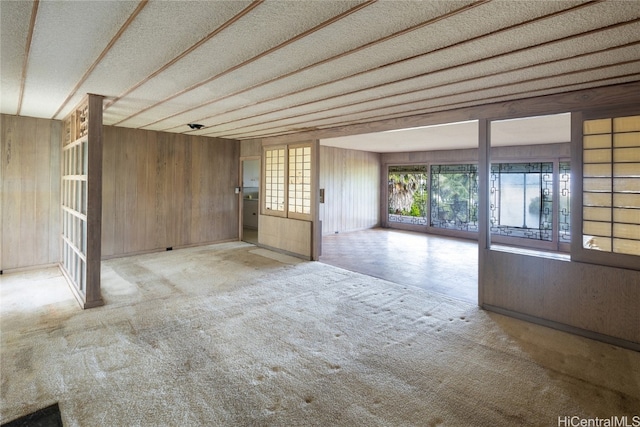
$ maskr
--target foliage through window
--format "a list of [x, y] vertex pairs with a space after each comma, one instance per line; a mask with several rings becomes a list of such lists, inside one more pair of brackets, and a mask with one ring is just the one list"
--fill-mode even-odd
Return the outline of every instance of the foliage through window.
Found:
[[431, 204], [430, 225], [433, 227], [478, 232], [478, 184], [477, 165], [467, 164], [459, 164], [457, 165], [431, 165]]
[[[571, 240], [571, 192], [571, 170], [569, 161], [550, 162], [504, 163], [492, 164], [490, 178], [490, 230], [497, 243], [511, 243], [544, 249], [568, 251]], [[410, 224], [440, 229], [478, 233], [478, 209], [479, 193], [478, 166], [474, 164], [461, 164], [390, 166], [388, 170], [388, 224]], [[557, 206], [554, 208], [554, 189], [557, 180]], [[554, 214], [558, 219], [554, 225]]]
[[415, 166], [390, 166], [388, 174], [388, 217], [390, 222], [423, 225], [427, 225], [428, 177], [427, 171], [428, 167], [425, 165], [417, 165]]

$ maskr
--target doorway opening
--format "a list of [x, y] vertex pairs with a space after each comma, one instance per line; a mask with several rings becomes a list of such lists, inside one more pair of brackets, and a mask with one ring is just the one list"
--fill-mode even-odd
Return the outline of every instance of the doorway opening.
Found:
[[241, 239], [246, 242], [256, 244], [258, 243], [258, 224], [260, 175], [260, 162], [259, 158], [241, 159], [242, 181], [242, 210], [241, 215], [242, 235]]

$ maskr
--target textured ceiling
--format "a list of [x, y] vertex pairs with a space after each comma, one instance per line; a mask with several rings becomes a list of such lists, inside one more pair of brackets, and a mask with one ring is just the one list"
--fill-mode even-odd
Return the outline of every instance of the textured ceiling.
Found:
[[[59, 119], [67, 115], [87, 92], [105, 95], [104, 124], [239, 139], [264, 137], [399, 117], [640, 80], [640, 0], [580, 1], [469, 1], [396, 0], [382, 1], [129, 1], [4, 1], [0, 1], [1, 35], [1, 113]], [[203, 130], [191, 131], [186, 123], [203, 123]]]

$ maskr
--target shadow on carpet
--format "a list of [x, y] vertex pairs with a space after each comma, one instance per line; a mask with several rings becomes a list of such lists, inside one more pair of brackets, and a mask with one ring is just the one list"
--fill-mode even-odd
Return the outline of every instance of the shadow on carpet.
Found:
[[0, 427], [62, 427], [63, 425], [58, 404], [57, 403], [4, 424]]

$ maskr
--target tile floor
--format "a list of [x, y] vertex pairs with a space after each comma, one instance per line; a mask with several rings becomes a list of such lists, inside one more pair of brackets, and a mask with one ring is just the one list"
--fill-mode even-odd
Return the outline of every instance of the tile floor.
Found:
[[477, 242], [473, 241], [391, 229], [374, 228], [367, 230], [329, 235], [323, 237], [320, 261], [335, 266], [402, 284], [415, 286], [468, 302], [477, 304], [478, 258]]

